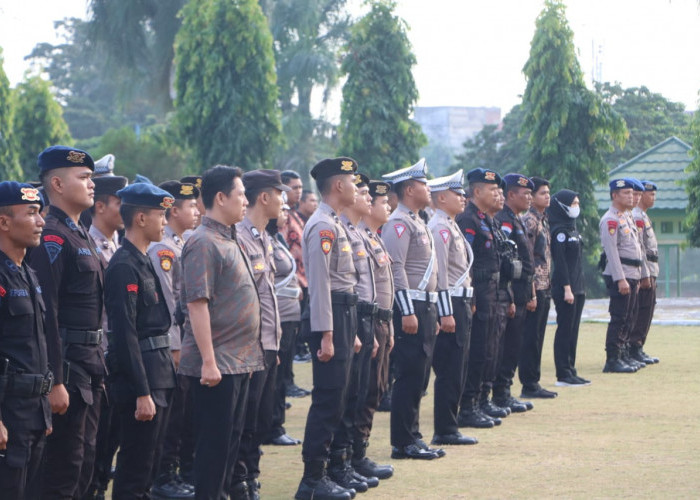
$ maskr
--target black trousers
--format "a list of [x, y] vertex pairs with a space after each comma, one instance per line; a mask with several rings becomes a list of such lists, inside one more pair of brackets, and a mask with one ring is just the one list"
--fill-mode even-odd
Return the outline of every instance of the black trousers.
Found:
[[565, 302], [563, 297], [555, 293], [554, 300], [557, 317], [557, 328], [555, 333], [554, 346], [554, 359], [557, 379], [562, 379], [568, 377], [577, 375], [575, 366], [578, 336], [581, 317], [585, 301], [585, 294], [575, 294], [573, 304], [569, 304]]
[[227, 498], [244, 423], [248, 388], [250, 377], [248, 373], [233, 375], [222, 375], [221, 381], [214, 387], [202, 386], [198, 377], [190, 377], [190, 384], [194, 395], [193, 414], [196, 440], [194, 469], [195, 487], [195, 499], [219, 500]]
[[647, 289], [640, 288], [638, 294], [638, 307], [636, 321], [630, 333], [630, 343], [636, 345], [643, 346], [646, 341], [655, 309], [657, 290], [657, 277], [651, 277], [651, 288]]
[[119, 446], [120, 432], [119, 420], [115, 415], [114, 406], [105, 396], [102, 400], [96, 442], [96, 452], [90, 491], [94, 491], [98, 490], [105, 491], [111, 478], [111, 470], [114, 456]]
[[428, 302], [414, 301], [413, 303], [418, 322], [418, 332], [414, 334], [407, 334], [402, 329], [402, 316], [397, 306], [394, 307], [395, 346], [392, 355], [394, 363], [394, 369], [395, 379], [392, 391], [390, 424], [391, 434], [391, 445], [398, 447], [403, 447], [411, 444], [422, 437], [419, 430], [419, 420], [420, 404], [426, 383], [426, 379], [430, 369], [437, 328], [437, 314], [436, 305]]
[[312, 332], [308, 339], [308, 343], [312, 356], [313, 387], [311, 398], [312, 399], [307, 418], [301, 456], [305, 462], [324, 461], [328, 459], [332, 440], [345, 410], [346, 393], [352, 364], [354, 339], [357, 331], [357, 315], [355, 306], [333, 304], [333, 336], [334, 356], [327, 362], [320, 362], [316, 354], [320, 348], [322, 336], [320, 332]]
[[609, 307], [610, 319], [606, 334], [606, 351], [613, 354], [618, 353], [620, 349], [626, 345], [630, 339], [629, 334], [636, 320], [637, 304], [637, 298], [639, 285], [639, 281], [634, 279], [627, 279], [630, 287], [630, 293], [626, 295], [619, 294], [618, 285], [613, 281], [611, 276], [604, 275], [604, 280], [610, 299]]
[[69, 407], [64, 415], [52, 415], [53, 433], [48, 436], [42, 468], [42, 498], [51, 499], [81, 498], [87, 491], [79, 491], [81, 487], [87, 490], [91, 481], [95, 455], [97, 430], [103, 392], [101, 386], [83, 390], [92, 392], [92, 404], [87, 404], [78, 389], [70, 385], [66, 386], [69, 396]]
[[471, 407], [481, 393], [484, 374], [487, 358], [487, 345], [492, 339], [495, 327], [497, 304], [496, 300], [497, 294], [497, 282], [491, 281], [473, 284], [474, 288], [476, 310], [472, 320], [469, 354], [467, 364], [467, 376], [460, 404], [464, 411], [471, 411]]
[[354, 428], [353, 445], [356, 450], [369, 439], [372, 427], [374, 415], [382, 398], [387, 390], [389, 377], [390, 339], [392, 332], [390, 322], [374, 320], [374, 334], [378, 344], [378, 348], [376, 356], [370, 360], [370, 372], [366, 394], [363, 401], [358, 401], [358, 410], [356, 414]]
[[[156, 415], [151, 421], [139, 421], [135, 420], [136, 399], [123, 402], [118, 402], [115, 407], [115, 416], [120, 420], [121, 434], [112, 494], [114, 499], [150, 499], [150, 489], [152, 485], [157, 450], [162, 443], [170, 411], [170, 405], [164, 407], [156, 404]], [[168, 389], [166, 399], [169, 403], [172, 398], [172, 392]]]
[[526, 305], [516, 305], [516, 311], [514, 317], [507, 320], [502, 343], [502, 354], [493, 387], [493, 393], [494, 397], [503, 398], [510, 396], [510, 387], [512, 386], [520, 355], [523, 329], [526, 315]]
[[24, 499], [31, 500], [40, 498], [39, 486], [41, 482], [40, 471], [42, 457], [46, 440], [44, 430], [34, 430], [16, 429], [9, 425], [7, 425], [8, 439], [6, 450], [0, 451], [0, 497], [10, 499]]
[[176, 467], [178, 463], [191, 466], [193, 461], [194, 445], [194, 436], [191, 407], [192, 397], [189, 376], [177, 375], [177, 386], [173, 391], [171, 408], [162, 445], [162, 451], [160, 455], [160, 462], [156, 471], [158, 475], [167, 473], [170, 469]]
[[269, 435], [272, 424], [272, 408], [274, 404], [276, 379], [278, 374], [277, 351], [271, 350], [265, 350], [264, 354], [265, 370], [254, 372], [249, 384], [245, 422], [231, 482], [232, 486], [238, 483], [258, 478], [260, 474], [259, 464], [261, 455], [260, 448], [264, 437]]
[[358, 413], [364, 405], [368, 388], [370, 373], [371, 357], [374, 341], [373, 320], [371, 316], [358, 314], [358, 335], [362, 343], [361, 350], [353, 356], [345, 400], [345, 409], [340, 422], [334, 434], [331, 446], [332, 451], [346, 449], [352, 446], [355, 433], [355, 423]]
[[483, 401], [487, 400], [490, 396], [496, 380], [503, 356], [504, 344], [504, 337], [509, 318], [507, 316], [507, 310], [510, 303], [510, 299], [506, 291], [499, 289], [497, 295], [495, 319], [493, 329], [491, 335], [487, 339], [483, 378], [479, 400]]
[[457, 418], [460, 400], [466, 379], [471, 327], [471, 306], [467, 299], [452, 298], [453, 314], [456, 327], [454, 333], [448, 333], [441, 330], [437, 335], [433, 357], [432, 366], [435, 373], [434, 388], [434, 428], [435, 434], [444, 435], [458, 432]]
[[286, 432], [284, 425], [286, 418], [286, 391], [288, 387], [294, 383], [293, 366], [293, 360], [295, 353], [295, 347], [296, 339], [300, 326], [300, 322], [281, 322], [282, 332], [278, 354], [280, 361], [277, 371], [275, 386], [275, 393], [272, 412], [272, 421], [270, 433], [266, 438], [271, 439], [284, 435]]
[[518, 369], [519, 379], [523, 387], [531, 387], [535, 386], [539, 383], [541, 376], [541, 359], [544, 339], [551, 302], [551, 294], [550, 290], [536, 290], [537, 304], [535, 311], [526, 311], [525, 321], [524, 321]]

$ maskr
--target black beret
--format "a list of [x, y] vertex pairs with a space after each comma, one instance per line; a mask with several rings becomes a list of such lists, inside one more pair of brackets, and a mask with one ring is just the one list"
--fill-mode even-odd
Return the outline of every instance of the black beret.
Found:
[[391, 189], [391, 184], [386, 182], [375, 180], [371, 180], [369, 183], [369, 192], [372, 198], [379, 196], [388, 196]]
[[94, 192], [94, 196], [103, 195], [110, 195], [117, 196], [117, 192], [128, 185], [128, 180], [126, 177], [110, 175], [108, 176], [103, 176], [94, 178], [93, 181], [95, 185]]
[[368, 176], [362, 173], [356, 173], [354, 182], [357, 187], [362, 187], [366, 185], [369, 185], [370, 180]]
[[42, 209], [44, 205], [44, 200], [38, 189], [29, 184], [12, 181], [4, 181], [0, 183], [0, 207], [27, 204], [38, 204]]
[[167, 209], [172, 208], [174, 199], [168, 192], [152, 184], [144, 183], [134, 183], [118, 191], [117, 194], [124, 204], [146, 207], [150, 208]]
[[477, 168], [472, 170], [467, 173], [467, 180], [469, 184], [482, 183], [487, 183], [496, 184], [500, 186], [502, 183], [502, 179], [500, 175], [494, 171], [487, 169]]
[[166, 191], [172, 195], [174, 199], [178, 200], [195, 199], [199, 197], [200, 193], [199, 189], [194, 184], [181, 182], [174, 180], [162, 182], [158, 187]]
[[38, 166], [41, 173], [60, 168], [73, 167], [87, 167], [94, 172], [94, 162], [92, 158], [87, 152], [74, 148], [59, 145], [55, 145], [47, 148], [38, 155]]
[[321, 180], [335, 175], [348, 174], [354, 174], [357, 170], [358, 166], [356, 161], [351, 158], [345, 157], [337, 157], [339, 158], [326, 159], [322, 160], [313, 167], [310, 173], [315, 180]]
[[280, 172], [276, 170], [263, 169], [256, 170], [245, 172], [242, 177], [242, 181], [246, 190], [259, 190], [269, 188], [273, 188], [283, 192], [291, 191], [291, 188], [282, 183]]
[[180, 179], [180, 182], [185, 183], [193, 184], [194, 185], [199, 189], [201, 189], [202, 183], [202, 176], [194, 175], [190, 176], [186, 176]]

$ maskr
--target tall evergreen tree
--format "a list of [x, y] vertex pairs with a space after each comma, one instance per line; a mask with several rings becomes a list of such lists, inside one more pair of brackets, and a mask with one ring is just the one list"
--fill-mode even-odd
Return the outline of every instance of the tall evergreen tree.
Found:
[[176, 118], [184, 140], [193, 148], [196, 160], [202, 169], [217, 163], [235, 164], [247, 169], [270, 166], [273, 152], [280, 135], [280, 125], [277, 104], [277, 88], [271, 34], [264, 15], [257, 0], [202, 0], [187, 3], [182, 12], [182, 26], [176, 38]]
[[700, 247], [700, 107], [695, 113], [691, 127], [692, 143], [692, 149], [690, 152], [694, 158], [687, 168], [689, 176], [685, 183], [686, 191], [689, 197], [687, 210], [686, 225], [689, 231], [687, 237], [691, 246], [696, 247]]
[[419, 125], [410, 118], [418, 93], [411, 69], [416, 63], [407, 34], [407, 24], [394, 14], [395, 2], [388, 0], [377, 0], [371, 3], [371, 11], [353, 27], [341, 69], [348, 77], [343, 89], [343, 100], [341, 108], [340, 141], [340, 154], [351, 156], [358, 161], [361, 169], [374, 177], [418, 161], [419, 150], [427, 141]]
[[68, 143], [72, 142], [68, 127], [63, 118], [61, 105], [54, 99], [50, 89], [50, 83], [38, 76], [33, 76], [20, 83], [15, 90], [16, 96], [16, 112], [14, 118], [14, 130], [19, 148], [23, 152], [21, 164], [23, 171], [24, 178], [28, 180], [37, 179], [39, 174], [36, 161], [36, 157], [42, 150], [51, 145]]
[[12, 92], [9, 85], [9, 81], [4, 71], [3, 66], [4, 59], [2, 55], [2, 48], [0, 48], [0, 180], [20, 180], [22, 177], [22, 171], [18, 159], [18, 152], [13, 134], [13, 127], [14, 105]]
[[587, 89], [574, 47], [573, 34], [568, 24], [563, 3], [557, 0], [546, 0], [544, 9], [536, 21], [536, 31], [531, 44], [530, 56], [523, 69], [528, 82], [523, 98], [524, 118], [522, 131], [528, 141], [525, 170], [531, 175], [539, 175], [551, 180], [554, 190], [569, 188], [579, 192], [583, 217], [582, 226], [584, 237], [590, 245], [598, 240], [598, 217], [593, 192], [594, 182], [606, 182], [608, 169], [603, 154], [612, 151], [614, 145], [623, 146], [628, 134], [623, 118], [597, 94]]

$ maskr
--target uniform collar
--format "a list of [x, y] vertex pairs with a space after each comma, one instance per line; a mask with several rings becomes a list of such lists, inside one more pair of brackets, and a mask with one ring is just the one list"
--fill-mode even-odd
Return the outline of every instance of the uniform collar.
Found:
[[202, 225], [218, 233], [222, 236], [228, 239], [235, 239], [235, 226], [228, 226], [221, 223], [205, 215], [202, 217], [201, 224]]
[[165, 236], [170, 239], [178, 246], [183, 247], [184, 243], [183, 239], [168, 225], [166, 225], [165, 230]]
[[134, 255], [141, 264], [148, 263], [148, 255], [144, 254], [139, 250], [125, 237], [122, 242], [122, 248]]
[[396, 211], [401, 211], [399, 212], [407, 213], [412, 219], [416, 219], [418, 218], [416, 213], [411, 210], [401, 202], [399, 202], [397, 206]]
[[449, 221], [453, 220], [448, 214], [441, 209], [436, 209], [434, 215], [434, 217], [438, 217]]
[[250, 219], [246, 215], [240, 223], [240, 228], [246, 230], [256, 239], [261, 240], [262, 236], [261, 232], [255, 227]]
[[[8, 257], [4, 252], [0, 250], [0, 266], [4, 267], [12, 272], [19, 272], [21, 268], [15, 264], [13, 260]], [[24, 265], [24, 258], [22, 262], [22, 268]]]
[[[112, 239], [108, 238], [93, 224], [90, 227], [88, 231], [89, 234], [92, 235], [95, 240], [100, 240], [101, 245], [112, 243], [116, 249], [118, 245], [115, 236], [116, 236], [116, 232]], [[167, 231], [167, 226], [166, 229]]]
[[69, 228], [72, 231], [80, 233], [81, 226], [80, 222], [76, 223], [61, 209], [54, 205], [50, 205], [49, 210], [49, 214], [55, 217], [62, 224]]

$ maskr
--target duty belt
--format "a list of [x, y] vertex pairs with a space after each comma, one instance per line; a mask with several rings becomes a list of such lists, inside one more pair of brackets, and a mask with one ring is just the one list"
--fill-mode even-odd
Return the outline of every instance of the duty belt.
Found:
[[651, 262], [658, 263], [659, 259], [658, 255], [656, 254], [646, 254], [646, 257], [649, 262]]
[[302, 292], [301, 288], [293, 287], [282, 287], [284, 288], [277, 289], [275, 293], [276, 293], [277, 297], [283, 297], [288, 298], [297, 299], [301, 296]]
[[357, 304], [358, 300], [358, 295], [354, 293], [331, 291], [331, 298], [332, 304], [353, 306]]
[[450, 296], [460, 298], [471, 298], [473, 295], [473, 287], [456, 287], [450, 290]]
[[10, 374], [6, 375], [5, 394], [7, 395], [21, 397], [33, 397], [47, 395], [52, 389], [54, 382], [53, 374], [49, 371], [46, 375], [36, 374]]
[[634, 267], [641, 267], [642, 263], [642, 261], [637, 259], [632, 259], [621, 257], [620, 256], [620, 260], [621, 264], [623, 264]]
[[145, 338], [139, 340], [139, 345], [141, 352], [146, 352], [165, 348], [170, 347], [170, 338], [168, 334], [164, 334], [166, 335], [154, 336]]
[[369, 316], [374, 316], [377, 314], [378, 308], [377, 304], [375, 303], [362, 302], [358, 302], [357, 307], [357, 312], [362, 315]]
[[424, 302], [437, 303], [438, 297], [437, 292], [429, 292], [417, 290], [407, 290], [408, 295], [411, 299]]
[[377, 314], [377, 318], [378, 320], [388, 322], [392, 320], [393, 315], [393, 311], [390, 309], [383, 309], [379, 308]]
[[93, 330], [95, 331], [87, 330], [79, 330], [64, 328], [58, 328], [62, 339], [65, 344], [96, 345], [100, 345], [103, 337], [103, 329]]

